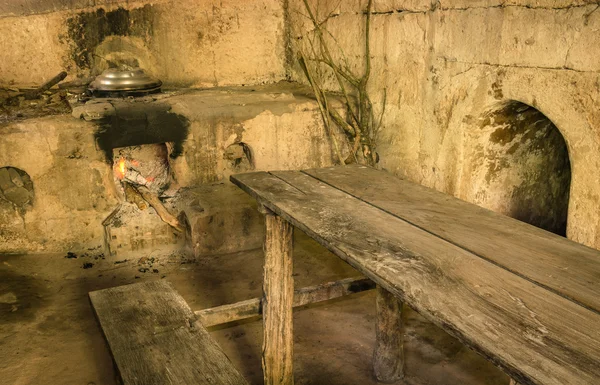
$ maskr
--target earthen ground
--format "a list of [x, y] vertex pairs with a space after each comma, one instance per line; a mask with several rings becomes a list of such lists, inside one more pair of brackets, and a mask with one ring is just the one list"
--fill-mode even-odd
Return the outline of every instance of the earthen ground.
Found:
[[[181, 255], [162, 257], [139, 264], [140, 255], [125, 262], [88, 256], [66, 259], [65, 254], [41, 255], [0, 255], [0, 382], [4, 384], [55, 384], [110, 385], [118, 384], [110, 355], [86, 295], [90, 291], [148, 280], [168, 279], [195, 310], [256, 297], [261, 295], [262, 249], [252, 251], [211, 256], [192, 261]], [[375, 336], [374, 326], [375, 314], [373, 291], [300, 309], [294, 313], [295, 367], [295, 384], [376, 384], [372, 371], [371, 360]], [[508, 384], [508, 378], [491, 364], [409, 309], [406, 313], [406, 365], [407, 377], [403, 384], [443, 384], [447, 385]], [[211, 329], [211, 333], [244, 376], [253, 384], [262, 384], [261, 360], [262, 324], [259, 319]], [[355, 270], [302, 234], [296, 233], [294, 275], [296, 287], [300, 287], [358, 275]], [[83, 269], [83, 263], [94, 263], [92, 268]]]

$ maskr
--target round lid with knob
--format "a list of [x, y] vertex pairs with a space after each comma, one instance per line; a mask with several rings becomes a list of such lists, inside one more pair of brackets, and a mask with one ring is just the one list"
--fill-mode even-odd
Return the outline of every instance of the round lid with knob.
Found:
[[90, 84], [90, 91], [97, 91], [115, 92], [124, 91], [154, 91], [160, 89], [162, 83], [160, 80], [153, 78], [147, 74], [140, 68], [125, 69], [121, 68], [109, 68], [100, 75], [96, 77], [94, 81]]

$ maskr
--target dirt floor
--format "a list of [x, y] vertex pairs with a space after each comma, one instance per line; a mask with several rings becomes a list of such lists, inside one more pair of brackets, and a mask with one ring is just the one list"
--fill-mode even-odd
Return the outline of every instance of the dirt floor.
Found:
[[[111, 385], [118, 384], [110, 355], [89, 303], [87, 293], [94, 290], [148, 280], [165, 279], [170, 281], [195, 310], [260, 296], [261, 291], [262, 249], [247, 252], [207, 257], [194, 261], [180, 255], [139, 260], [143, 254], [124, 262], [100, 258], [92, 255], [66, 259], [65, 255], [22, 255], [0, 256], [0, 384], [54, 384]], [[297, 310], [294, 315], [295, 367], [295, 384], [377, 384], [372, 372], [371, 359], [374, 343], [374, 292], [370, 291]], [[496, 368], [409, 309], [406, 313], [406, 380], [399, 383], [464, 385], [477, 384], [508, 384], [508, 378]], [[258, 319], [238, 324], [211, 329], [211, 333], [244, 376], [253, 384], [262, 384], [261, 360], [262, 323]], [[358, 275], [356, 271], [302, 234], [296, 233], [294, 274], [296, 287], [300, 287]]]

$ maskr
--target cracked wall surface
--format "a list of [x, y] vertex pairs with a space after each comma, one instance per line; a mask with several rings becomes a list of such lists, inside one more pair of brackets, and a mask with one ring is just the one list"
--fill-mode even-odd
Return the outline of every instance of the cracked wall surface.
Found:
[[0, 50], [2, 57], [0, 64], [0, 85], [39, 85], [65, 69], [69, 75], [67, 81], [96, 74], [108, 67], [107, 61], [119, 63], [133, 60], [168, 86], [203, 87], [267, 83], [282, 80], [285, 76], [284, 31], [284, 12], [281, 0], [213, 0], [189, 1], [182, 0], [132, 1], [98, 0], [17, 0], [0, 3]]
[[[374, 1], [371, 35], [371, 71], [370, 90], [376, 114], [381, 110], [384, 89], [387, 96], [383, 125], [377, 141], [382, 167], [400, 176], [472, 202], [478, 202], [473, 192], [491, 189], [489, 181], [471, 174], [485, 159], [473, 155], [476, 144], [471, 140], [478, 120], [499, 103], [513, 101], [522, 102], [537, 109], [557, 127], [567, 144], [572, 172], [566, 236], [576, 241], [600, 249], [600, 112], [597, 107], [600, 96], [600, 8], [597, 1], [575, 0], [443, 0], [436, 1], [402, 0]], [[332, 0], [310, 0], [327, 29], [335, 39], [329, 37], [337, 58], [345, 56], [351, 69], [357, 73], [362, 71], [364, 52], [364, 10], [367, 0], [340, 2]], [[290, 0], [291, 30], [289, 42], [295, 52], [311, 50], [308, 42], [314, 35], [300, 0]], [[296, 65], [289, 70], [294, 80], [306, 81]], [[505, 204], [492, 207], [510, 216]]]

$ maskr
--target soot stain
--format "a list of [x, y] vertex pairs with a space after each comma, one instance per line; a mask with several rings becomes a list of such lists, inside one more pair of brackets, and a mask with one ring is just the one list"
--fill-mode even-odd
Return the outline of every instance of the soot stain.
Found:
[[183, 151], [183, 143], [188, 136], [190, 123], [185, 116], [171, 112], [171, 106], [167, 104], [124, 103], [115, 105], [115, 114], [103, 118], [97, 121], [98, 127], [94, 135], [99, 148], [105, 153], [107, 163], [112, 164], [113, 158], [113, 149], [117, 148], [147, 144], [168, 143], [173, 143], [170, 157], [175, 158], [181, 155]]
[[71, 57], [79, 68], [84, 69], [91, 69], [93, 61], [93, 54], [97, 46], [103, 42], [106, 37], [111, 36], [138, 36], [146, 39], [152, 35], [153, 31], [153, 6], [148, 4], [140, 8], [135, 8], [130, 10], [120, 7], [113, 11], [107, 11], [102, 8], [89, 12], [82, 12], [73, 17], [67, 19], [67, 30], [68, 36], [72, 43], [71, 53]]

